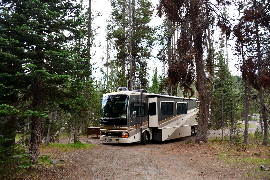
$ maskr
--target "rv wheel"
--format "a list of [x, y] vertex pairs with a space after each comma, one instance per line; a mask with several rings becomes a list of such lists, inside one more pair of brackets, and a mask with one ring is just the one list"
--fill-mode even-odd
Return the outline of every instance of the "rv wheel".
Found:
[[141, 144], [146, 145], [146, 143], [148, 139], [147, 131], [144, 131], [141, 136]]
[[191, 135], [194, 136], [196, 135], [196, 130], [194, 126], [192, 126], [191, 129]]

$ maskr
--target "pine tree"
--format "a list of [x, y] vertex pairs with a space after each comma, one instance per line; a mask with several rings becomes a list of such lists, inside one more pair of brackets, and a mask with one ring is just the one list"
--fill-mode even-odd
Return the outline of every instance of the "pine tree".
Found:
[[171, 62], [174, 67], [170, 69], [172, 75], [169, 80], [174, 84], [180, 83], [184, 85], [183, 87], [188, 91], [190, 91], [190, 87], [194, 79], [194, 68], [196, 68], [196, 81], [197, 79], [196, 87], [199, 93], [200, 109], [198, 120], [198, 130], [196, 140], [198, 142], [203, 141], [207, 141], [208, 120], [209, 116], [209, 94], [207, 85], [207, 81], [205, 71], [205, 65], [203, 57], [204, 37], [206, 37], [205, 33], [209, 26], [213, 22], [207, 17], [211, 16], [208, 6], [208, 1], [199, 1], [187, 0], [183, 1], [171, 0], [165, 1], [160, 1], [159, 10], [159, 15], [165, 14], [170, 21], [176, 26], [179, 26], [179, 32], [177, 32], [179, 35], [177, 41], [177, 51], [175, 54], [171, 54]]
[[151, 18], [152, 14], [151, 7], [151, 3], [147, 0], [140, 0], [136, 1], [132, 0], [128, 1], [112, 0], [111, 3], [113, 9], [111, 15], [111, 21], [108, 27], [108, 40], [113, 40], [113, 46], [116, 50], [116, 59], [110, 61], [110, 67], [114, 68], [110, 71], [116, 74], [116, 79], [111, 80], [115, 82], [115, 86], [126, 86], [127, 80], [129, 89], [140, 88], [146, 88], [147, 82], [147, 60], [151, 55], [151, 46], [154, 40], [154, 30], [149, 25]]
[[152, 80], [152, 85], [150, 89], [150, 92], [155, 93], [159, 93], [160, 92], [159, 89], [159, 83], [157, 73], [157, 67], [154, 72], [154, 74]]
[[[262, 144], [267, 145], [269, 136], [268, 133], [269, 125], [267, 119], [267, 114], [264, 95], [266, 90], [270, 90], [270, 80], [270, 71], [269, 64], [270, 66], [269, 55], [269, 18], [270, 20], [269, 11], [269, 2], [264, 0], [259, 2], [259, 1], [254, 0], [250, 2], [239, 2], [240, 8], [244, 8], [243, 11], [243, 15], [240, 20], [238, 24], [234, 27], [234, 33], [237, 38], [237, 49], [239, 53], [245, 52], [245, 54], [241, 54], [243, 61], [241, 69], [243, 79], [250, 84], [254, 88], [258, 91], [259, 102], [260, 106], [260, 111], [264, 129], [264, 138]], [[243, 50], [241, 49], [246, 48]]]
[[75, 1], [65, 0], [48, 1], [30, 0], [12, 0], [5, 4], [1, 12], [0, 25], [0, 44], [1, 70], [0, 79], [3, 90], [7, 96], [1, 96], [1, 103], [19, 104], [22, 103], [27, 105], [27, 114], [31, 119], [31, 136], [29, 149], [31, 162], [37, 164], [39, 152], [39, 146], [41, 142], [41, 120], [48, 115], [49, 105], [53, 103], [60, 103], [64, 98], [65, 94], [65, 89], [69, 83], [74, 73], [77, 73], [75, 64], [84, 64], [85, 61], [78, 62], [75, 53], [68, 48], [69, 43], [76, 38], [76, 34], [80, 33], [78, 26], [84, 21], [80, 16], [82, 9]]
[[233, 135], [235, 135], [237, 130], [236, 126], [237, 124], [236, 120], [236, 115], [238, 110], [237, 107], [239, 107], [239, 102], [240, 100], [238, 88], [236, 86], [237, 83], [234, 78], [229, 71], [228, 65], [221, 51], [219, 51], [215, 57], [216, 61], [215, 67], [214, 82], [214, 87], [212, 93], [211, 92], [212, 98], [211, 119], [210, 121], [214, 129], [222, 129], [222, 139], [224, 134], [223, 133], [225, 127], [230, 126], [231, 128], [231, 137], [233, 140]]

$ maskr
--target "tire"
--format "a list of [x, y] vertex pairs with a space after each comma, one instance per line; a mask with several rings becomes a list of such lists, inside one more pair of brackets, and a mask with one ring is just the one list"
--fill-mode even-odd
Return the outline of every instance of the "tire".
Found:
[[191, 128], [191, 136], [195, 136], [196, 134], [196, 129], [193, 125]]
[[144, 131], [141, 136], [141, 143], [142, 145], [146, 145], [148, 139], [147, 132], [148, 131]]

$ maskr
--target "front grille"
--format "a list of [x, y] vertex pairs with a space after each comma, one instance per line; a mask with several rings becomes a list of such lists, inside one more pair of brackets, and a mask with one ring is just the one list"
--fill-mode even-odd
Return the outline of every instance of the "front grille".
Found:
[[113, 137], [122, 137], [122, 133], [120, 132], [102, 132], [102, 135]]

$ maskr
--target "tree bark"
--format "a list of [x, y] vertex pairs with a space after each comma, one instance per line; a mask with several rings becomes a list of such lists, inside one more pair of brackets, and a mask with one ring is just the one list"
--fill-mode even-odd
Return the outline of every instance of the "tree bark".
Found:
[[[259, 83], [259, 98], [260, 104], [261, 116], [264, 126], [264, 132], [263, 145], [267, 145], [268, 143], [268, 136], [269, 138], [268, 131], [268, 123], [266, 113], [266, 109], [264, 103], [263, 88], [261, 83]], [[261, 46], [260, 41], [259, 30], [258, 26], [258, 22], [259, 21], [255, 20], [256, 34], [256, 40], [257, 48], [256, 50], [258, 54], [258, 77], [261, 78], [262, 76], [262, 71], [261, 73], [263, 61], [262, 60]], [[255, 7], [257, 6], [256, 2], [257, 4], [256, 0], [254, 1], [254, 5]]]
[[[30, 147], [29, 146], [30, 159], [31, 163], [36, 164], [38, 163], [39, 152], [39, 148], [41, 141], [41, 117], [35, 116], [37, 115], [32, 115], [31, 120], [31, 128]], [[43, 90], [41, 81], [38, 78], [33, 84], [30, 89], [31, 91], [33, 100], [32, 101], [32, 109], [35, 111], [39, 111], [42, 103], [42, 94]]]
[[89, 59], [91, 59], [91, 43], [92, 29], [92, 19], [91, 15], [92, 17], [91, 4], [91, 0], [89, 0], [88, 15], [88, 39], [89, 53]]
[[197, 82], [197, 88], [199, 95], [199, 99], [200, 103], [199, 110], [198, 125], [198, 129], [196, 138], [196, 142], [200, 142], [201, 141], [206, 142], [207, 140], [208, 123], [209, 115], [209, 93], [207, 87], [207, 83], [205, 71], [205, 67], [203, 59], [202, 37], [202, 32], [198, 32], [195, 41], [195, 48], [197, 52], [196, 55], [195, 60], [196, 64]]
[[31, 163], [36, 164], [38, 163], [39, 151], [39, 147], [41, 142], [40, 139], [41, 135], [40, 131], [41, 125], [41, 118], [39, 117], [33, 116], [32, 119], [31, 131], [30, 148], [29, 146], [30, 157]]
[[73, 116], [74, 120], [74, 143], [78, 143], [79, 142], [78, 135], [78, 123], [77, 119], [78, 121], [78, 116], [76, 115]]
[[52, 118], [51, 120], [52, 115], [52, 111], [49, 116], [48, 123], [47, 132], [46, 136], [45, 141], [46, 146], [48, 146], [51, 141], [51, 131], [50, 133], [51, 128], [51, 124]]
[[[200, 104], [199, 109], [198, 126], [198, 130], [196, 138], [196, 142], [200, 142], [201, 141], [206, 142], [207, 140], [208, 123], [209, 113], [209, 97], [206, 82], [206, 77], [204, 72], [203, 63], [199, 62], [196, 62], [197, 78], [197, 89], [199, 93], [199, 98]], [[201, 67], [198, 66], [203, 66]]]
[[245, 115], [245, 122], [244, 137], [244, 143], [248, 143], [248, 118], [249, 108], [248, 93], [248, 87], [247, 82], [245, 82], [244, 97], [245, 95], [244, 99]]
[[193, 12], [194, 17], [192, 19], [192, 28], [194, 40], [195, 58], [196, 67], [197, 81], [196, 87], [197, 87], [199, 98], [200, 104], [199, 108], [198, 127], [196, 139], [196, 142], [206, 142], [207, 140], [208, 123], [209, 115], [209, 94], [207, 84], [207, 80], [205, 72], [205, 64], [203, 58], [203, 20], [200, 18], [201, 14], [202, 1], [196, 2], [198, 1], [191, 1], [191, 8], [193, 9], [194, 13]]

